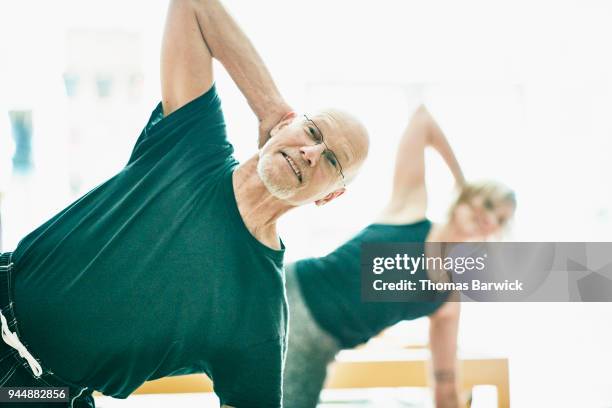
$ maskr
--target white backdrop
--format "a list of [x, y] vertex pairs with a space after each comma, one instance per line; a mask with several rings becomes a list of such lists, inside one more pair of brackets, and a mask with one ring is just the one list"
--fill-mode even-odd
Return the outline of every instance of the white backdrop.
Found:
[[[609, 241], [612, 224], [612, 163], [609, 159], [612, 148], [612, 3], [605, 1], [376, 1], [263, 1], [229, 0], [225, 2], [262, 54], [286, 99], [299, 111], [334, 105], [352, 111], [362, 119], [372, 134], [372, 151], [362, 173], [346, 195], [322, 209], [309, 206], [292, 212], [280, 224], [289, 260], [325, 254], [374, 218], [388, 196], [396, 143], [414, 107], [425, 101], [449, 137], [468, 178], [498, 178], [516, 189], [519, 203], [511, 238], [516, 240], [585, 241]], [[78, 193], [91, 188], [121, 166], [148, 115], [159, 99], [159, 47], [166, 2], [161, 0], [117, 1], [0, 1], [0, 107], [7, 109], [31, 109], [34, 113], [34, 171], [26, 178], [15, 178], [7, 187], [3, 216], [5, 248], [14, 248], [19, 238], [74, 199], [69, 173], [78, 171], [86, 178]], [[510, 356], [513, 407], [558, 406], [611, 407], [612, 403], [610, 304], [465, 304], [460, 341], [462, 348]], [[61, 79], [66, 67], [66, 34], [78, 30], [127, 32], [139, 35], [142, 55], [143, 95], [119, 133], [97, 128], [91, 131], [106, 141], [77, 166], [70, 162], [75, 151], [67, 134], [72, 118]], [[222, 68], [217, 66], [217, 79], [231, 139], [241, 160], [255, 152], [256, 120]], [[428, 155], [428, 179], [434, 220], [444, 216], [452, 181], [442, 162], [433, 154]], [[93, 102], [85, 108], [95, 115], [100, 106]], [[8, 132], [0, 127], [0, 138], [8, 139]]]

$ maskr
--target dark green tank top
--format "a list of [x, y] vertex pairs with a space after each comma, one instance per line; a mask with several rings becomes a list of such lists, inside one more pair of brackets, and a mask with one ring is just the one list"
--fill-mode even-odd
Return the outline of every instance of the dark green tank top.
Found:
[[[428, 219], [411, 224], [399, 225], [371, 224], [347, 242], [325, 257], [300, 260], [295, 265], [295, 269], [303, 296], [314, 318], [322, 328], [339, 340], [342, 347], [351, 348], [366, 341], [384, 329], [400, 321], [414, 319], [428, 315], [438, 309], [448, 296], [448, 293], [414, 291], [414, 301], [406, 302], [362, 302], [361, 295], [360, 252], [362, 242], [395, 243], [414, 242], [423, 244], [417, 248], [419, 255], [424, 250], [424, 243], [432, 225]], [[416, 281], [427, 278], [425, 270], [421, 269], [411, 277]]]
[[286, 313], [282, 269], [283, 252], [267, 248], [250, 234], [239, 213], [232, 184], [232, 175], [237, 162], [226, 136], [224, 116], [216, 90], [213, 86], [209, 91], [164, 118], [161, 105], [157, 105], [136, 144], [129, 162], [119, 173], [82, 197], [22, 240], [15, 251], [15, 312], [20, 325], [20, 334], [33, 354], [65, 381], [89, 387], [123, 399], [145, 381], [169, 375], [206, 372], [213, 380], [215, 391], [223, 404], [234, 406], [281, 407], [281, 371], [285, 345]]

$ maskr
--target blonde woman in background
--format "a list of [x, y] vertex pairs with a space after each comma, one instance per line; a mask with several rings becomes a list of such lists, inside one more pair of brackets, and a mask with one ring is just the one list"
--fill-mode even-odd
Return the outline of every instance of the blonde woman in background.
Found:
[[[456, 242], [485, 240], [502, 232], [514, 214], [516, 203], [514, 192], [496, 182], [466, 183], [459, 164], [443, 132], [425, 107], [421, 106], [416, 111], [402, 137], [397, 153], [392, 195], [390, 201], [376, 223], [369, 225], [350, 240], [325, 257], [305, 259], [287, 266], [287, 292], [290, 309], [290, 333], [284, 379], [284, 406], [292, 408], [315, 408], [325, 380], [327, 366], [341, 349], [351, 348], [367, 341], [385, 329], [403, 320], [410, 320], [425, 316], [430, 318], [430, 345], [435, 382], [434, 389], [436, 408], [455, 408], [460, 406], [457, 376], [456, 349], [460, 302], [449, 301], [450, 292], [414, 292], [410, 302], [368, 303], [361, 301], [360, 247], [363, 242]], [[442, 223], [433, 223], [426, 218], [427, 206], [424, 153], [428, 146], [433, 147], [442, 157], [451, 171], [460, 190], [459, 196], [449, 210], [448, 219]], [[427, 271], [419, 269], [414, 276], [414, 281], [427, 278]]]

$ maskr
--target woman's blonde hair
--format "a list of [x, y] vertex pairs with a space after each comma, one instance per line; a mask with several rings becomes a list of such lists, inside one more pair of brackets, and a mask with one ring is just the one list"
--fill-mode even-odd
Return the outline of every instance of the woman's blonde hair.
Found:
[[457, 198], [451, 206], [449, 212], [449, 217], [452, 215], [457, 207], [462, 204], [470, 204], [474, 198], [481, 196], [492, 201], [495, 204], [500, 202], [512, 205], [515, 210], [517, 205], [516, 195], [514, 191], [502, 183], [490, 180], [482, 180], [484, 181], [470, 182], [466, 182], [462, 187]]

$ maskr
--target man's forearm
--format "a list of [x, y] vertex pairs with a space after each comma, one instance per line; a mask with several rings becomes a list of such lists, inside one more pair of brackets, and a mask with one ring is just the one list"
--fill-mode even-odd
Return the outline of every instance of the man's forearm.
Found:
[[270, 74], [259, 55], [248, 38], [218, 0], [191, 0], [193, 3], [200, 32], [213, 57], [222, 63], [247, 100], [262, 126], [272, 128], [287, 113], [291, 110], [280, 94]]

